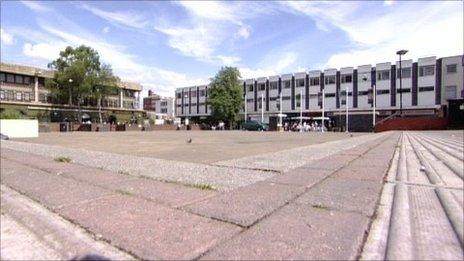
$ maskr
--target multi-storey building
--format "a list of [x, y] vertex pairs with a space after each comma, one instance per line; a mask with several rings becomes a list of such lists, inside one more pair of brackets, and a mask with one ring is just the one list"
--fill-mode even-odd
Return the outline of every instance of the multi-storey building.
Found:
[[[1, 63], [0, 70], [0, 103], [2, 108], [11, 107], [34, 111], [71, 111], [76, 110], [76, 106], [67, 104], [59, 104], [54, 101], [49, 91], [45, 86], [45, 82], [47, 78], [53, 78], [54, 71], [46, 69], [15, 64]], [[117, 91], [105, 97], [102, 101], [103, 111], [131, 113], [143, 111], [138, 109], [139, 105], [139, 97], [142, 87], [140, 84], [131, 82], [119, 82]], [[81, 105], [83, 110], [87, 112], [97, 112], [96, 100], [92, 99], [85, 99]]]
[[[379, 119], [386, 117], [402, 109], [404, 115], [433, 115], [455, 117], [462, 119], [464, 95], [463, 66], [464, 62], [462, 55], [441, 58], [431, 57], [420, 58], [415, 62], [411, 60], [402, 60], [401, 65], [401, 86], [400, 82], [400, 66], [399, 61], [393, 64], [389, 62], [373, 65], [363, 65], [356, 67], [347, 67], [339, 69], [329, 69], [295, 73], [244, 80], [243, 87], [245, 106], [241, 113], [249, 118], [260, 121], [263, 113], [265, 123], [276, 123], [281, 106], [286, 118], [298, 117], [302, 111], [304, 116], [313, 117], [321, 116], [323, 103], [326, 117], [330, 117], [334, 124], [341, 126], [345, 123], [346, 107], [348, 106], [350, 120], [353, 117], [353, 125], [349, 126], [350, 130], [369, 130], [372, 126], [372, 115], [375, 99], [375, 108]], [[208, 86], [193, 86], [176, 89], [176, 117], [195, 119], [196, 116], [208, 116], [211, 110], [207, 105], [207, 92]], [[206, 90], [203, 94], [198, 95], [199, 90]]]
[[150, 90], [149, 89], [148, 96], [143, 99], [143, 108], [148, 112], [154, 112], [156, 116], [156, 118], [163, 119], [170, 119], [170, 120], [174, 119], [175, 115], [174, 114], [174, 98], [170, 97], [165, 97], [155, 94]]

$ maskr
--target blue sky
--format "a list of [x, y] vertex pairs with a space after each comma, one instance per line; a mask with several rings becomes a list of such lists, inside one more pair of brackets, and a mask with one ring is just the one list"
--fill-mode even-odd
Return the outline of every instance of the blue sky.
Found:
[[463, 54], [463, 2], [378, 1], [366, 2], [327, 1], [323, 2], [308, 1], [290, 2], [247, 2], [243, 1], [199, 2], [142, 1], [138, 2], [110, 1], [37, 1], [1, 1], [1, 61], [11, 62], [44, 67], [58, 56], [59, 51], [68, 45], [76, 46], [82, 44], [91, 46], [99, 52], [103, 61], [112, 65], [114, 72], [124, 80], [142, 82], [146, 92], [150, 88], [163, 95], [173, 96], [174, 88], [205, 83], [224, 65], [238, 66], [244, 78], [264, 76], [308, 70], [360, 65], [395, 60], [395, 51], [401, 48], [410, 50], [405, 59], [429, 55], [444, 56]]

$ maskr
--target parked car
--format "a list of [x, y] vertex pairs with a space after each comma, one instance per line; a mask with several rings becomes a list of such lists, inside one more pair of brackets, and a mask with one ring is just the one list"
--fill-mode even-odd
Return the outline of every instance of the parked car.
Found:
[[256, 131], [268, 131], [269, 129], [269, 125], [265, 123], [263, 123], [256, 121], [248, 121], [244, 123], [242, 127], [243, 130]]

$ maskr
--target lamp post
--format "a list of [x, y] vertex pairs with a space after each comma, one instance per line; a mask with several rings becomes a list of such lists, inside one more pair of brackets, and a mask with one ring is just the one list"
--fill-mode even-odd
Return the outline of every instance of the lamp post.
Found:
[[347, 84], [346, 89], [346, 99], [345, 103], [346, 111], [346, 133], [350, 132], [349, 131], [349, 124], [348, 109], [349, 111], [348, 106], [349, 102], [348, 97], [349, 99], [348, 90], [349, 92], [348, 86]]
[[72, 90], [71, 85], [73, 83], [73, 79], [70, 78], [68, 81], [69, 83], [68, 96], [69, 94], [69, 104], [71, 107], [72, 103], [72, 95], [71, 88]]
[[400, 114], [402, 117], [402, 61], [401, 56], [406, 54], [408, 51], [403, 49], [396, 52], [397, 55], [399, 55], [399, 63], [400, 67], [399, 71], [400, 85]]

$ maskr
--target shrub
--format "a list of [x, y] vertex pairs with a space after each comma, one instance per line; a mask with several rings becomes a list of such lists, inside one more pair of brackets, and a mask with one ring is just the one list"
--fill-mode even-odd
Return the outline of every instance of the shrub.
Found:
[[10, 109], [9, 108], [2, 110], [0, 113], [0, 119], [22, 119], [24, 118], [20, 111], [14, 109]]

